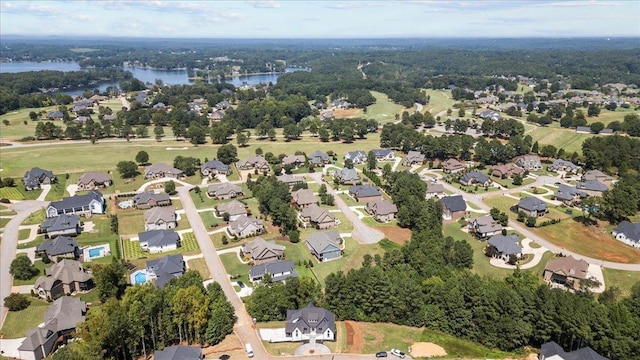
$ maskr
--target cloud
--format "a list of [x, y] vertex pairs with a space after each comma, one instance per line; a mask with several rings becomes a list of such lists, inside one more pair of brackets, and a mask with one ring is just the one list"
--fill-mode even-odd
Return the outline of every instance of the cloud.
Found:
[[248, 3], [253, 6], [257, 8], [280, 8], [280, 4], [277, 1], [273, 0], [249, 0]]
[[339, 10], [352, 9], [361, 8], [365, 6], [366, 5], [362, 2], [345, 2], [341, 3], [331, 3], [331, 5], [328, 5], [327, 8]]

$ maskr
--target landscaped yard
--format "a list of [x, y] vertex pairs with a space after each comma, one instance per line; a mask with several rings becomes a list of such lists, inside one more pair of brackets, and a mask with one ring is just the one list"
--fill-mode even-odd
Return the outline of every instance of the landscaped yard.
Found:
[[20, 191], [18, 187], [4, 187], [0, 188], [0, 198], [4, 198], [12, 200], [24, 200], [25, 198], [24, 194]]
[[640, 281], [640, 276], [638, 272], [620, 270], [604, 268], [602, 270], [604, 277], [605, 281], [605, 285], [608, 289], [613, 286], [620, 288], [622, 292], [621, 296], [630, 296], [633, 285]]
[[[44, 264], [41, 260], [37, 259], [32, 263], [38, 271], [36, 274], [29, 279], [25, 280], [21, 280], [14, 278], [13, 283], [14, 286], [29, 285], [34, 285], [36, 281], [40, 276], [44, 275], [44, 269], [51, 267], [53, 263], [48, 264]], [[16, 256], [26, 256], [26, 254], [19, 254]]]
[[251, 284], [248, 277], [249, 265], [240, 262], [237, 253], [233, 252], [234, 253], [227, 253], [219, 255], [227, 273], [231, 276], [241, 275], [240, 277], [232, 279], [235, 281], [242, 281], [246, 284]]
[[0, 332], [7, 339], [20, 338], [26, 336], [27, 332], [29, 328], [36, 328], [40, 323], [44, 322], [44, 315], [50, 304], [42, 300], [29, 297], [31, 304], [28, 308], [20, 311], [12, 312], [8, 312], [2, 328]]
[[162, 257], [167, 255], [178, 254], [183, 254], [192, 255], [198, 252], [199, 248], [193, 232], [189, 232], [181, 235], [181, 246], [176, 250], [159, 253], [150, 253], [142, 250], [138, 241], [122, 240], [125, 259], [153, 259]]
[[207, 279], [210, 277], [210, 273], [205, 260], [202, 258], [197, 258], [199, 259], [194, 259], [187, 261], [187, 265], [188, 269], [198, 271], [202, 277], [203, 279]]
[[[293, 355], [295, 350], [303, 344], [299, 342], [269, 343], [268, 341], [262, 341], [265, 348], [270, 354], [279, 356], [282, 355]], [[340, 321], [336, 321], [336, 341], [323, 342], [323, 345], [326, 345], [330, 349], [332, 353], [342, 353], [346, 348], [346, 332], [344, 322]], [[275, 322], [263, 323], [259, 323], [258, 328], [285, 328], [285, 321], [273, 321]]]
[[30, 214], [25, 220], [22, 224], [23, 225], [37, 225], [44, 221], [46, 217], [45, 215], [45, 211], [44, 209], [40, 209]]

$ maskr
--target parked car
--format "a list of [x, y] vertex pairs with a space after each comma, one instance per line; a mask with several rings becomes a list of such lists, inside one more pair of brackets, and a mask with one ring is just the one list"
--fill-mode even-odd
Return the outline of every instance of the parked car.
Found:
[[400, 358], [403, 359], [405, 358], [405, 353], [401, 351], [398, 349], [391, 349], [391, 354]]
[[380, 351], [382, 352], [378, 352], [374, 355], [376, 355], [376, 358], [380, 358], [387, 357], [387, 352], [385, 351]]
[[244, 288], [245, 286], [245, 285], [242, 281], [238, 281], [237, 284], [240, 288]]
[[222, 360], [226, 360], [230, 359], [230, 355], [226, 354], [224, 354], [220, 356], [219, 359]]

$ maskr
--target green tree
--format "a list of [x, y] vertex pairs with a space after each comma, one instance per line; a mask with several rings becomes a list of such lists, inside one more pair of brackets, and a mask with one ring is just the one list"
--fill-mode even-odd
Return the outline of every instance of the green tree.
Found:
[[167, 181], [164, 186], [164, 189], [167, 194], [171, 195], [175, 194], [176, 190], [175, 182], [173, 180]]
[[327, 128], [323, 126], [318, 131], [319, 138], [322, 142], [326, 142], [329, 140], [330, 134]]
[[121, 178], [132, 178], [138, 175], [139, 174], [138, 169], [138, 167], [136, 163], [132, 161], [119, 161], [116, 166], [117, 170], [120, 174]]
[[141, 165], [147, 164], [149, 160], [149, 155], [146, 151], [142, 150], [137, 153], [135, 159], [136, 162]]
[[367, 154], [367, 167], [369, 170], [373, 170], [376, 169], [377, 165], [377, 160], [373, 151], [369, 151]]
[[29, 307], [30, 303], [28, 299], [25, 295], [18, 293], [12, 293], [4, 299], [4, 306], [10, 311], [18, 311], [23, 310]]
[[36, 112], [32, 111], [30, 113], [29, 111], [29, 116], [30, 120], [35, 121], [38, 119], [38, 114]]
[[10, 263], [10, 274], [15, 278], [19, 280], [26, 280], [30, 279], [35, 276], [39, 273], [38, 269], [34, 267], [30, 259], [26, 256], [18, 256]]
[[186, 176], [193, 176], [199, 168], [201, 164], [199, 159], [192, 157], [187, 157], [179, 155], [174, 158], [173, 165], [174, 167], [183, 171]]
[[621, 181], [612, 188], [603, 193], [602, 200], [605, 214], [612, 222], [617, 223], [631, 216], [635, 215], [638, 209], [638, 194], [636, 189], [632, 186], [627, 184], [623, 181]]
[[210, 300], [198, 286], [191, 286], [179, 289], [172, 298], [174, 316], [173, 321], [179, 329], [181, 340], [185, 339], [188, 343], [195, 342], [201, 342], [201, 336], [209, 318], [209, 308]]
[[159, 124], [154, 127], [154, 133], [156, 141], [161, 141], [161, 140], [164, 135], [164, 131], [163, 127]]
[[222, 162], [228, 165], [234, 162], [238, 161], [237, 154], [237, 150], [235, 146], [231, 144], [227, 144], [220, 146], [217, 151], [217, 159]]
[[98, 264], [92, 267], [95, 284], [101, 300], [103, 303], [107, 298], [114, 297], [118, 298], [123, 294], [127, 284], [125, 276], [127, 269], [124, 263], [115, 260], [111, 263], [107, 264]]
[[222, 341], [227, 335], [232, 333], [235, 320], [234, 308], [227, 300], [219, 284], [214, 282], [208, 285], [207, 289], [207, 293], [210, 300], [210, 315], [207, 326], [205, 340], [209, 345], [214, 345]]
[[590, 128], [593, 133], [598, 134], [603, 130], [605, 126], [604, 125], [602, 122], [595, 122], [593, 123], [592, 123]]

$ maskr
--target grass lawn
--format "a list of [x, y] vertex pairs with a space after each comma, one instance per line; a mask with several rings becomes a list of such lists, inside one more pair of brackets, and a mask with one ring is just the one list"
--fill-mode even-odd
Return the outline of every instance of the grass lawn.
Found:
[[362, 113], [357, 115], [369, 119], [375, 119], [378, 123], [382, 124], [391, 122], [395, 121], [395, 115], [400, 113], [400, 116], [405, 109], [402, 105], [396, 104], [391, 101], [386, 94], [374, 91], [369, 91], [376, 99], [376, 103], [366, 108], [368, 109], [366, 114]]
[[[32, 111], [38, 113], [43, 111], [45, 115], [38, 120], [47, 121], [46, 114], [51, 111], [57, 110], [57, 106], [49, 106], [51, 107], [37, 108], [23, 108], [0, 116], [0, 132], [4, 139], [18, 140], [30, 136], [34, 136], [36, 127], [38, 121], [31, 121], [28, 114]], [[5, 125], [2, 121], [7, 120], [9, 121], [9, 125]], [[61, 125], [61, 122], [57, 122], [56, 125]], [[26, 126], [24, 123], [26, 121]]]
[[[45, 240], [44, 235], [39, 235], [41, 236], [38, 236], [33, 240], [26, 243], [19, 244], [17, 245], [17, 249], [27, 249], [32, 247], [36, 247], [43, 243]], [[21, 232], [24, 231], [30, 232], [30, 230], [28, 229], [23, 229], [25, 230], [20, 230]], [[25, 236], [26, 239], [29, 236]]]
[[24, 194], [20, 191], [18, 187], [2, 187], [4, 188], [0, 188], [0, 198], [4, 198], [12, 200], [24, 200], [25, 198]]
[[4, 338], [11, 339], [18, 338], [26, 336], [28, 329], [37, 327], [40, 323], [44, 322], [44, 315], [50, 305], [45, 301], [29, 297], [31, 304], [27, 309], [15, 312], [8, 312], [3, 326], [0, 332], [4, 335]]
[[35, 225], [39, 224], [44, 221], [46, 217], [45, 215], [45, 211], [44, 209], [40, 209], [40, 210], [34, 212], [29, 215], [22, 224], [23, 225]]
[[443, 347], [447, 353], [446, 358], [518, 358], [522, 356], [522, 354], [506, 352], [495, 349], [491, 349], [479, 344], [470, 341], [457, 338], [435, 330], [425, 329], [419, 338], [420, 341], [425, 342], [432, 342]]
[[357, 202], [350, 196], [347, 194], [341, 193], [337, 195], [349, 206], [364, 206], [367, 204], [365, 203], [359, 203]]
[[128, 209], [117, 209], [118, 223], [118, 230], [119, 234], [126, 235], [133, 235], [145, 231], [144, 224], [144, 210], [139, 210], [132, 208]]
[[49, 192], [46, 196], [45, 200], [50, 201], [55, 201], [60, 200], [64, 197], [70, 195], [66, 191], [66, 184], [67, 182], [65, 174], [56, 174], [58, 181], [54, 184], [52, 184]]
[[[44, 264], [41, 260], [37, 260], [33, 262], [33, 264], [38, 271], [34, 276], [29, 279], [25, 280], [21, 280], [14, 278], [13, 281], [13, 286], [30, 285], [34, 285], [38, 277], [44, 275], [44, 269], [50, 267], [55, 264], [52, 263], [48, 264]], [[18, 254], [18, 256], [26, 256], [26, 254]]]
[[199, 212], [199, 214], [203, 222], [203, 223], [208, 230], [212, 230], [217, 227], [221, 225], [226, 225], [226, 222], [221, 218], [217, 218], [213, 215], [213, 211], [206, 210], [208, 211], [203, 211]]
[[640, 277], [637, 272], [603, 268], [602, 270], [605, 280], [605, 284], [607, 288], [614, 286], [620, 288], [622, 292], [622, 296], [628, 297], [631, 293], [631, 289], [634, 284], [640, 281]]
[[504, 196], [493, 196], [489, 197], [483, 199], [483, 202], [492, 207], [496, 207], [502, 212], [508, 214], [510, 218], [516, 219], [517, 215], [509, 209], [514, 205], [518, 203], [518, 200], [510, 197]]
[[531, 132], [525, 133], [531, 136], [534, 142], [538, 141], [540, 145], [552, 145], [559, 149], [562, 148], [569, 153], [577, 152], [581, 155], [582, 151], [582, 144], [585, 140], [596, 135], [582, 133], [578, 133], [571, 129], [566, 129], [550, 126], [548, 127], [537, 127]]
[[81, 298], [79, 299], [86, 302], [89, 304], [97, 304], [101, 303], [99, 295], [99, 291], [95, 288], [89, 291], [90, 292], [80, 294], [75, 296], [76, 297]]
[[473, 185], [467, 186], [461, 184], [457, 182], [451, 182], [450, 185], [462, 191], [475, 194], [481, 194], [500, 190], [499, 188], [493, 187], [490, 186], [486, 188], [483, 186], [477, 186]]
[[187, 267], [192, 270], [198, 271], [204, 280], [210, 278], [210, 273], [205, 261], [202, 257], [198, 259], [194, 259], [187, 261]]
[[182, 254], [193, 255], [200, 251], [194, 235], [192, 232], [181, 235], [181, 246], [176, 250], [159, 253], [150, 253], [142, 250], [138, 241], [123, 240], [124, 252], [125, 259], [153, 259], [162, 257], [167, 255], [178, 254]]
[[4, 228], [8, 223], [9, 222], [11, 221], [11, 218], [0, 218], [0, 228]]
[[31, 229], [20, 229], [18, 235], [18, 240], [24, 240], [28, 239], [29, 236], [31, 232]]
[[450, 91], [437, 90], [427, 89], [422, 89], [425, 91], [426, 95], [430, 97], [430, 101], [423, 109], [430, 111], [434, 118], [439, 112], [447, 110], [449, 108], [451, 108], [454, 103]]
[[242, 281], [246, 284], [251, 284], [248, 277], [249, 265], [241, 263], [238, 258], [238, 253], [227, 253], [219, 255], [227, 273], [232, 276], [240, 275], [240, 277], [234, 279], [233, 281]]
[[528, 185], [536, 181], [533, 179], [528, 177], [524, 178], [521, 185], [513, 185], [513, 179], [502, 179], [498, 177], [492, 176], [491, 175], [491, 180], [507, 188], [513, 188]]

